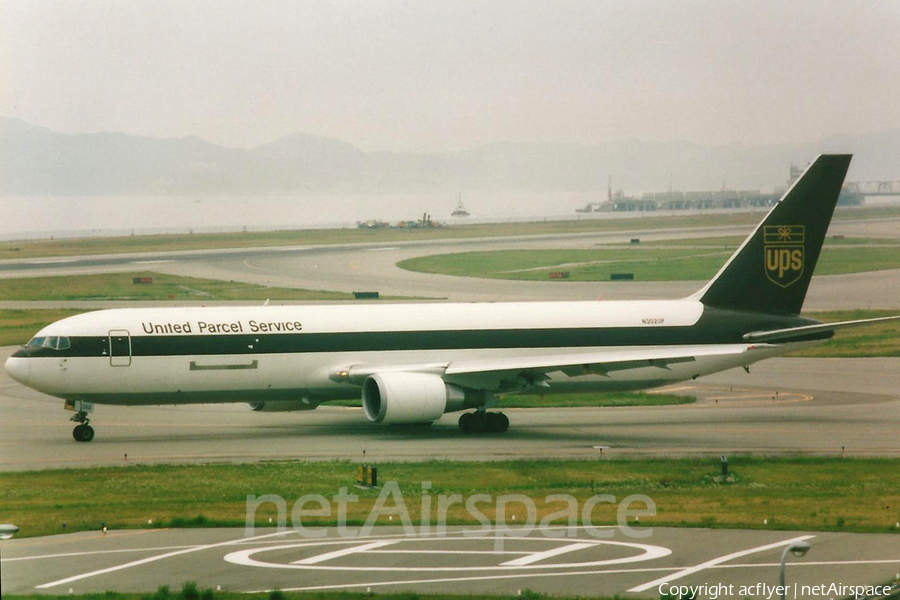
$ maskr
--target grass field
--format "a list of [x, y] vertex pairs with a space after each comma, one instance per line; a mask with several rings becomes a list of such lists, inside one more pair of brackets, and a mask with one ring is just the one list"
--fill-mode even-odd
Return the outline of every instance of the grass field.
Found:
[[696, 398], [691, 396], [681, 396], [670, 394], [644, 393], [592, 393], [552, 394], [548, 393], [539, 395], [513, 395], [501, 397], [502, 408], [579, 407], [613, 407], [636, 406], [656, 406], [680, 404], [687, 404], [696, 402]]
[[[573, 250], [515, 250], [472, 252], [423, 256], [401, 261], [398, 266], [411, 271], [483, 278], [538, 281], [609, 281], [613, 273], [633, 273], [635, 281], [704, 281], [710, 279], [733, 253], [733, 247], [714, 246], [695, 248], [664, 247], [660, 248], [643, 248], [639, 246], [628, 248]], [[849, 244], [824, 246], [815, 275], [832, 275], [900, 268], [900, 246], [864, 246]], [[567, 279], [550, 279], [551, 272], [569, 272]]]
[[[652, 241], [645, 244], [651, 246], [706, 246], [728, 248], [734, 249], [742, 243], [746, 236], [724, 236], [718, 237], [687, 238]], [[825, 239], [825, 246], [878, 245], [896, 246], [900, 245], [900, 240], [889, 238], [858, 238], [852, 237], [837, 238], [833, 236]]]
[[58, 320], [84, 312], [80, 310], [56, 309], [2, 309], [0, 313], [0, 346], [8, 346], [25, 344], [38, 331], [47, 325]]
[[[900, 459], [824, 458], [759, 458], [729, 457], [734, 483], [718, 484], [719, 457], [681, 460], [645, 459], [640, 460], [455, 462], [377, 463], [380, 483], [396, 481], [413, 523], [420, 523], [422, 481], [430, 481], [432, 496], [459, 494], [465, 499], [472, 494], [525, 494], [536, 502], [539, 520], [562, 507], [544, 499], [551, 494], [570, 494], [581, 503], [596, 493], [611, 494], [619, 500], [631, 494], [646, 494], [656, 503], [657, 516], [642, 518], [641, 525], [898, 532], [893, 524], [900, 520], [900, 491], [896, 480]], [[271, 462], [241, 465], [170, 465], [0, 473], [0, 515], [21, 528], [20, 537], [36, 536], [71, 531], [99, 529], [102, 522], [112, 529], [159, 527], [223, 526], [244, 527], [247, 495], [274, 494], [286, 499], [288, 515], [295, 500], [305, 494], [320, 494], [329, 499], [345, 486], [360, 498], [347, 505], [348, 525], [364, 524], [380, 491], [354, 488], [356, 465], [349, 462]], [[462, 504], [453, 504], [447, 514], [447, 525], [478, 525]], [[601, 503], [595, 508], [593, 524], [615, 524], [616, 505]], [[278, 515], [274, 503], [259, 506], [255, 522], [262, 527]], [[336, 516], [304, 519], [304, 525], [334, 525]], [[511, 503], [508, 514], [525, 523], [526, 507]], [[488, 519], [494, 519], [493, 502], [480, 506]], [[388, 523], [386, 515], [376, 522]]]
[[[821, 345], [792, 354], [791, 356], [826, 358], [834, 358], [895, 357], [900, 356], [900, 320], [837, 331], [833, 339]], [[826, 322], [848, 321], [897, 315], [900, 311], [876, 310], [856, 310], [848, 311], [810, 312], [803, 315]]]
[[[0, 243], [0, 259], [87, 255], [113, 253], [180, 251], [219, 248], [236, 248], [278, 246], [411, 241], [430, 239], [446, 239], [568, 233], [713, 226], [755, 225], [764, 213], [760, 212], [690, 214], [682, 216], [643, 216], [632, 218], [597, 218], [556, 221], [470, 225], [457, 225], [440, 229], [380, 229], [376, 230], [348, 229], [275, 231], [271, 232], [161, 235], [6, 242]], [[892, 207], [840, 209], [835, 214], [837, 220], [851, 220], [900, 217], [900, 209]]]
[[[196, 278], [150, 272], [132, 272], [128, 273], [94, 274], [7, 279], [0, 279], [0, 300], [10, 301], [59, 300], [170, 300], [177, 301], [234, 300], [263, 301], [267, 299], [306, 301], [353, 300], [353, 294], [325, 291], [270, 287], [239, 282]], [[133, 278], [152, 277], [152, 284], [133, 284]]]

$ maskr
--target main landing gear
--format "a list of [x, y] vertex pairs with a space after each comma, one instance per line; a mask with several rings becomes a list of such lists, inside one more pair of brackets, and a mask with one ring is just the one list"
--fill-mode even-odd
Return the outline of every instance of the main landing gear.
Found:
[[485, 432], [502, 433], [507, 431], [509, 427], [509, 420], [503, 413], [497, 412], [476, 411], [472, 413], [466, 413], [460, 416], [459, 421], [459, 428], [464, 433], [480, 433]]
[[73, 430], [73, 436], [76, 441], [81, 442], [90, 442], [94, 437], [94, 430], [89, 424], [89, 419], [86, 412], [78, 412], [69, 420], [79, 423]]

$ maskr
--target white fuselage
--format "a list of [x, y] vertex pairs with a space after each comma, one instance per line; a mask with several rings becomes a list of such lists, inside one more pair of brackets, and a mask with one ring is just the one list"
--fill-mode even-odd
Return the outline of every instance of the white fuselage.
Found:
[[336, 305], [113, 309], [69, 317], [43, 329], [35, 338], [59, 338], [68, 349], [41, 349], [26, 356], [28, 348], [10, 358], [6, 368], [14, 378], [41, 392], [63, 398], [113, 404], [159, 404], [244, 401], [251, 402], [308, 399], [311, 407], [331, 399], [359, 397], [361, 381], [354, 379], [352, 370], [375, 364], [380, 371], [415, 369], [442, 375], [449, 364], [538, 356], [572, 355], [599, 352], [651, 351], [690, 347], [707, 349], [692, 362], [572, 376], [551, 371], [540, 388], [500, 389], [488, 377], [482, 388], [492, 392], [553, 391], [639, 389], [672, 383], [747, 364], [795, 349], [799, 344], [751, 345], [734, 336], [728, 337], [711, 318], [701, 324], [706, 309], [700, 302], [689, 299], [674, 301]]

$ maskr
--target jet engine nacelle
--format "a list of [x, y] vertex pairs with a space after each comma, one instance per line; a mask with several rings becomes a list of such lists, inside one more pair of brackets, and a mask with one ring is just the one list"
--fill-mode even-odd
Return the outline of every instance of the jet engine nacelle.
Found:
[[455, 385], [445, 383], [440, 376], [428, 374], [401, 372], [374, 373], [365, 380], [362, 390], [362, 405], [367, 418], [373, 422], [382, 422], [390, 424], [421, 423], [429, 422], [439, 419], [444, 413], [483, 405], [485, 401], [484, 392], [463, 389]]
[[300, 411], [312, 410], [318, 407], [318, 402], [312, 401], [306, 398], [296, 400], [283, 400], [259, 402], [251, 402], [245, 403], [250, 410], [257, 412], [277, 412]]

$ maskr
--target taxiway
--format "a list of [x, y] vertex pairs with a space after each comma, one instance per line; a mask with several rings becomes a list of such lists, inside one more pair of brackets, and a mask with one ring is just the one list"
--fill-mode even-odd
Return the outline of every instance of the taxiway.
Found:
[[[69, 467], [111, 466], [140, 463], [231, 462], [289, 459], [316, 460], [346, 459], [393, 460], [492, 460], [516, 458], [584, 458], [647, 455], [674, 456], [733, 453], [790, 453], [900, 456], [900, 359], [782, 359], [767, 360], [753, 367], [750, 374], [738, 369], [661, 390], [698, 396], [698, 403], [672, 406], [545, 409], [507, 409], [512, 427], [503, 435], [463, 435], [456, 426], [459, 414], [449, 413], [430, 427], [379, 426], [368, 422], [360, 409], [322, 406], [312, 412], [256, 413], [239, 404], [148, 407], [97, 406], [91, 418], [97, 437], [89, 444], [79, 444], [71, 438], [70, 412], [63, 410], [63, 401], [29, 390], [1, 374], [0, 388], [0, 470], [9, 471]], [[14, 349], [0, 351], [0, 362]]]

